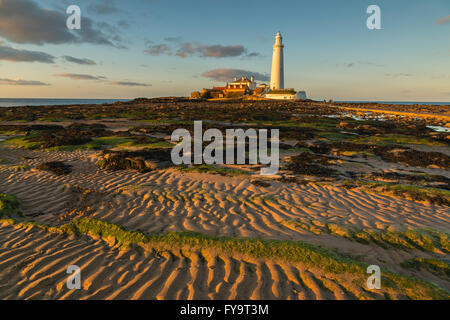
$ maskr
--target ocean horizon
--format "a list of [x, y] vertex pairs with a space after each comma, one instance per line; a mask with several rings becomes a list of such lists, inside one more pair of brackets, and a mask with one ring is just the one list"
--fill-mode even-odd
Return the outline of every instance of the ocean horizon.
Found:
[[[0, 98], [0, 107], [8, 107], [31, 106], [63, 105], [91, 104], [95, 104], [112, 103], [119, 101], [126, 102], [134, 99], [82, 99], [78, 98], [74, 99], [54, 98]], [[384, 104], [407, 105], [412, 105], [416, 104], [425, 105], [450, 105], [450, 102], [435, 102], [401, 101], [334, 101], [337, 103], [377, 103]]]
[[113, 103], [119, 101], [130, 101], [133, 99], [74, 99], [54, 98], [50, 99], [42, 98], [0, 98], [0, 107], [7, 107], [30, 106], [34, 106], [57, 105], [65, 105], [88, 104], [94, 104]]

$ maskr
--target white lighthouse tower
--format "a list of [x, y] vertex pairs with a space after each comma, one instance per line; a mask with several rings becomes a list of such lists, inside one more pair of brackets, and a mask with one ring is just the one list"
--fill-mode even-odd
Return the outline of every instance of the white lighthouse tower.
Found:
[[275, 38], [275, 43], [273, 47], [273, 52], [272, 67], [271, 74], [270, 89], [275, 90], [284, 89], [284, 63], [283, 50], [284, 46], [282, 42], [282, 37], [279, 31]]

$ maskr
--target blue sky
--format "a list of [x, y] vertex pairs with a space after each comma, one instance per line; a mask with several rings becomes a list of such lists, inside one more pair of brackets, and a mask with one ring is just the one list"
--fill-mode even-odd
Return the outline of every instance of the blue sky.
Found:
[[[0, 0], [0, 97], [119, 98], [149, 97], [172, 95], [187, 95], [193, 90], [222, 84], [226, 79], [238, 74], [254, 74], [264, 83], [269, 75], [273, 41], [276, 32], [281, 31], [284, 37], [286, 86], [306, 91], [309, 97], [316, 99], [355, 100], [438, 101], [450, 101], [450, 0], [400, 0], [372, 1], [358, 0], [276, 1], [194, 0], [190, 1], [148, 0], [115, 1], [109, 0]], [[65, 26], [66, 8], [73, 3], [82, 9], [82, 30], [69, 32]], [[369, 30], [366, 26], [366, 7], [376, 3], [381, 9], [382, 30]]]

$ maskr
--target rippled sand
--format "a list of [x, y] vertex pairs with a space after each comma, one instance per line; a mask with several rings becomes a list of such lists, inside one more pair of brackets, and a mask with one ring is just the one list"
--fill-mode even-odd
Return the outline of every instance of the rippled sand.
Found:
[[[388, 226], [396, 227], [429, 228], [446, 231], [450, 222], [450, 213], [447, 207], [341, 188], [336, 186], [311, 183], [302, 185], [270, 181], [271, 187], [254, 186], [248, 177], [230, 177], [199, 173], [184, 173], [172, 168], [144, 174], [131, 171], [110, 172], [99, 169], [95, 164], [97, 152], [82, 151], [70, 152], [54, 152], [11, 150], [1, 150], [1, 157], [7, 161], [0, 165], [0, 192], [15, 195], [23, 204], [24, 218], [48, 225], [57, 225], [79, 217], [95, 218], [124, 226], [128, 229], [148, 232], [193, 231], [211, 235], [288, 240], [301, 240], [358, 255], [367, 255], [367, 262], [383, 261], [392, 271], [401, 271], [400, 262], [415, 256], [414, 253], [359, 244], [328, 234], [318, 236], [282, 223], [283, 221], [307, 218], [362, 228], [383, 229]], [[350, 299], [359, 297], [364, 290], [353, 285], [350, 279], [331, 279], [317, 270], [311, 270], [296, 264], [193, 251], [188, 257], [176, 250], [170, 251], [161, 256], [151, 252], [140, 253], [133, 249], [119, 250], [103, 240], [90, 237], [57, 236], [35, 227], [26, 228], [3, 225], [0, 229], [0, 299], [32, 298], [71, 299], [249, 299]], [[66, 269], [71, 263], [82, 267], [83, 290], [70, 291], [65, 287]], [[64, 177], [35, 169], [41, 162], [60, 160], [73, 166], [73, 172]], [[422, 276], [445, 287], [448, 283], [423, 271]], [[29, 165], [30, 170], [15, 171], [8, 163]], [[371, 298], [380, 298], [379, 294], [366, 292]]]

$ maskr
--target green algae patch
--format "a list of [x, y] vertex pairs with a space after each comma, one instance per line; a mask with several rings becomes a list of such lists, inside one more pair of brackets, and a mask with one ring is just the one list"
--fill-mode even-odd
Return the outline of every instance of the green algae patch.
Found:
[[0, 193], [0, 218], [13, 216], [15, 214], [21, 214], [20, 211], [20, 201], [14, 196], [2, 193]]
[[[72, 221], [64, 225], [53, 227], [27, 222], [22, 223], [12, 219], [0, 220], [1, 224], [13, 225], [18, 228], [23, 227], [37, 227], [52, 233], [81, 235], [85, 235], [95, 238], [100, 238], [119, 247], [128, 247], [132, 246], [145, 248], [160, 252], [170, 250], [207, 250], [211, 249], [218, 254], [226, 254], [231, 255], [236, 254], [255, 258], [270, 259], [302, 264], [308, 268], [317, 269], [328, 274], [337, 279], [351, 277], [354, 283], [364, 286], [367, 278], [366, 270], [368, 265], [343, 255], [300, 241], [290, 241], [219, 237], [191, 232], [172, 232], [164, 234], [150, 234], [139, 231], [129, 231], [122, 226], [95, 219], [84, 218]], [[405, 296], [410, 299], [450, 299], [450, 293], [438, 287], [423, 280], [409, 276], [400, 275], [389, 271], [384, 271], [382, 277], [383, 290], [389, 296]]]

